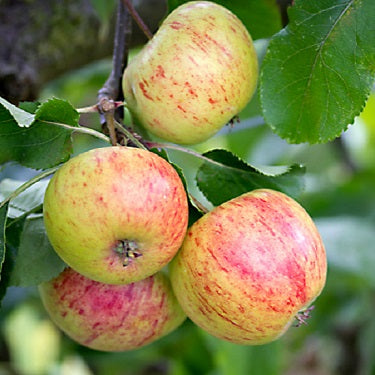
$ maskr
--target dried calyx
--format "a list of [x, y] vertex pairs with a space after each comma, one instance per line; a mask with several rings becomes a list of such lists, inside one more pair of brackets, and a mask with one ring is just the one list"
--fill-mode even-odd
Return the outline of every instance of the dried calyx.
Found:
[[121, 257], [124, 268], [125, 267], [129, 265], [131, 260], [139, 257], [143, 254], [139, 251], [137, 243], [135, 241], [126, 239], [124, 240], [119, 240], [116, 244], [114, 248], [114, 251]]

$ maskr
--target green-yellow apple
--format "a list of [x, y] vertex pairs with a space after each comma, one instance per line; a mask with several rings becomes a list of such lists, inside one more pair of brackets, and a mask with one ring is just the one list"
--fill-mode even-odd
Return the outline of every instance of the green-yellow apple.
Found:
[[40, 285], [39, 290], [43, 303], [51, 318], [60, 329], [77, 342], [83, 345], [97, 350], [108, 351], [122, 351], [135, 349], [150, 343], [166, 335], [179, 326], [186, 318], [174, 295], [168, 278], [161, 272], [140, 281], [124, 285], [111, 285], [97, 282], [87, 278], [68, 267], [58, 277]]
[[182, 5], [176, 9], [166, 18], [153, 38], [131, 62], [126, 69], [123, 78], [123, 91], [128, 108], [142, 126], [152, 133], [168, 141], [183, 144], [193, 144], [201, 142], [209, 138], [241, 111], [250, 100], [256, 87], [258, 72], [257, 58], [251, 37], [245, 27], [235, 15], [225, 8], [212, 2], [204, 1], [193, 1]]
[[55, 250], [68, 265], [77, 271], [94, 280], [111, 284], [124, 284], [140, 280], [157, 272], [171, 260], [180, 247], [186, 232], [188, 217], [188, 209], [186, 193], [182, 182], [174, 168], [165, 160], [152, 152], [135, 148], [119, 146], [95, 149], [76, 156], [63, 165], [55, 174], [49, 183], [44, 200], [44, 220], [48, 237]]
[[320, 293], [325, 285], [327, 264], [325, 250], [320, 236], [310, 216], [296, 201], [282, 193], [266, 189], [258, 189], [233, 199], [215, 208], [194, 223], [188, 231], [181, 249], [171, 264], [171, 281], [177, 298], [189, 318], [209, 333], [222, 339], [235, 343], [252, 345], [268, 343], [281, 336], [287, 329], [298, 312], [305, 310]]

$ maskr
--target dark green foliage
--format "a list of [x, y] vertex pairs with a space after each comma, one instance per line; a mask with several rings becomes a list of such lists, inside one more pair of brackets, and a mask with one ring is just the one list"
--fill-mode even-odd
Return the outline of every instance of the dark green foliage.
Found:
[[287, 27], [272, 38], [262, 66], [260, 85], [261, 102], [265, 119], [275, 133], [292, 143], [324, 143], [340, 135], [362, 110], [374, 82], [375, 66], [375, 25], [373, 21], [375, 13], [375, 2], [371, 0], [309, 1], [297, 0], [289, 12], [290, 22]]
[[20, 109], [14, 107], [3, 100], [0, 103], [0, 163], [4, 163], [8, 161], [16, 161], [22, 165], [36, 169], [45, 169], [59, 164], [67, 160], [72, 151], [71, 138], [71, 134], [72, 130], [66, 129], [56, 124], [65, 124], [73, 127], [78, 125], [78, 114], [74, 108], [67, 102], [59, 99], [52, 99], [39, 106], [34, 115]]
[[230, 152], [225, 150], [213, 150], [204, 154], [205, 159], [198, 171], [197, 176], [197, 184], [208, 200], [212, 202], [216, 206], [249, 191], [260, 188], [268, 188], [281, 191], [291, 196], [296, 197], [302, 192], [304, 184], [301, 177], [304, 173], [304, 167], [296, 165], [285, 168], [280, 168], [283, 172], [267, 174], [249, 165]]

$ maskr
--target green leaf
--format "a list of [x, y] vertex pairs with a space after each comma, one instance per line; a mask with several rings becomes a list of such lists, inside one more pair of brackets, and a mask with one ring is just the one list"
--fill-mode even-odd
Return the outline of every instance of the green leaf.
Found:
[[[0, 97], [0, 112], [1, 110], [0, 115], [5, 116], [7, 116], [6, 112], [8, 112], [8, 117], [13, 117], [13, 119], [17, 122], [18, 126], [23, 127], [29, 127], [32, 123], [34, 120], [34, 116], [28, 112], [19, 108]], [[6, 113], [1, 113], [4, 112]]]
[[10, 278], [9, 285], [18, 286], [35, 286], [56, 276], [66, 267], [65, 263], [61, 260], [53, 249], [47, 237], [45, 230], [42, 216], [37, 216], [26, 220], [21, 237], [17, 257]]
[[284, 192], [288, 195], [294, 197], [298, 196], [304, 188], [302, 176], [305, 170], [303, 166], [295, 165], [288, 167], [272, 167], [273, 173], [265, 173], [246, 163], [230, 152], [225, 150], [213, 150], [203, 154], [205, 160], [197, 172], [196, 180], [199, 188], [206, 197], [210, 201], [215, 205], [219, 205], [229, 200], [254, 189], [263, 188], [268, 188]]
[[5, 245], [6, 243], [6, 238], [5, 234], [7, 218], [8, 205], [7, 204], [0, 208], [0, 281], [1, 279], [1, 273], [3, 264], [5, 259], [6, 249]]
[[375, 65], [375, 0], [341, 0], [335, 1], [319, 0], [311, 1], [297, 0], [289, 12], [290, 22], [288, 26], [272, 38], [262, 66], [260, 84], [260, 95], [264, 118], [274, 132], [291, 143], [324, 143], [340, 135], [362, 110], [374, 81]]
[[54, 98], [47, 101], [40, 105], [35, 114], [35, 120], [47, 123], [52, 122], [65, 124], [73, 126], [77, 126], [78, 124], [79, 114], [71, 104], [64, 100]]
[[[225, 7], [233, 12], [244, 24], [254, 39], [266, 38], [271, 36], [281, 29], [281, 22], [280, 15], [277, 4], [274, 0], [253, 1], [245, 0], [238, 0], [234, 1], [230, 0], [218, 0], [214, 2]], [[170, 11], [190, 0], [168, 0], [168, 9]]]
[[373, 245], [375, 241], [374, 223], [358, 217], [350, 216], [341, 216], [335, 217], [319, 218], [314, 220], [322, 237], [327, 253], [328, 263], [330, 267], [353, 274], [362, 279], [366, 284], [370, 283], [372, 287], [375, 287], [375, 253], [373, 250]]
[[7, 222], [6, 235], [6, 251], [5, 258], [1, 272], [0, 295], [0, 302], [6, 294], [7, 289], [9, 285], [9, 281], [12, 273], [17, 255], [18, 249], [23, 228], [26, 219], [24, 216], [23, 218], [14, 220], [8, 218]]
[[19, 108], [25, 111], [30, 113], [31, 114], [35, 114], [38, 108], [41, 104], [40, 102], [30, 102], [26, 101], [24, 102], [20, 102], [19, 104]]
[[[44, 195], [46, 189], [49, 181], [44, 180], [37, 182], [19, 195], [10, 201], [8, 216], [11, 218], [15, 218], [23, 215], [27, 212], [31, 211], [39, 206], [43, 203]], [[25, 181], [20, 181], [9, 179], [5, 179], [0, 182], [0, 202], [7, 198], [10, 194], [22, 185]]]
[[9, 103], [2, 101], [0, 104], [0, 164], [10, 161], [15, 161], [27, 167], [38, 169], [45, 169], [59, 164], [67, 160], [72, 152], [71, 137], [72, 130], [64, 128], [61, 125], [77, 126], [79, 114], [76, 111], [68, 102], [58, 99], [52, 99], [40, 105], [34, 116], [27, 112], [20, 110], [26, 116], [33, 116], [34, 120], [28, 127], [25, 127], [25, 122], [18, 122], [24, 117], [9, 110]]

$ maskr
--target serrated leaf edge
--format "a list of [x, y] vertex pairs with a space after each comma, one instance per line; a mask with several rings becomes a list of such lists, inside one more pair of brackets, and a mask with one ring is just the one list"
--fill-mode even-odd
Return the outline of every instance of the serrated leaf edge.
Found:
[[[287, 169], [284, 172], [277, 174], [268, 173], [259, 169], [259, 168], [252, 165], [242, 159], [237, 155], [232, 152], [225, 149], [212, 149], [202, 154], [205, 158], [209, 159], [209, 158], [210, 157], [206, 155], [212, 152], [219, 151], [224, 152], [231, 155], [232, 156], [242, 163], [249, 167], [252, 171], [256, 172], [261, 175], [268, 177], [277, 177], [282, 176], [288, 173], [297, 167], [298, 168], [303, 172], [305, 168], [302, 164], [295, 163], [291, 165], [287, 166], [276, 166], [279, 167], [283, 167]], [[238, 168], [236, 167], [229, 166], [220, 162], [218, 162], [212, 159], [210, 159], [210, 160], [212, 164], [214, 164], [235, 170], [244, 171], [246, 172], [248, 170]], [[202, 166], [201, 166], [197, 169], [199, 170]]]
[[[264, 69], [262, 68], [259, 75], [259, 98], [261, 110], [266, 124], [270, 127], [273, 132], [286, 141], [290, 144], [300, 144], [307, 143], [312, 145], [315, 144], [327, 143], [332, 141], [338, 137], [347, 130], [350, 125], [354, 124], [355, 118], [360, 115], [364, 108], [371, 92], [371, 86], [365, 94], [365, 98], [359, 110], [354, 112], [352, 116], [346, 121], [346, 126], [342, 128], [330, 136], [322, 138], [320, 134], [317, 139], [313, 140], [314, 139], [299, 140], [281, 132], [279, 128], [272, 123], [267, 120], [267, 111], [264, 107], [263, 102], [264, 89], [263, 85], [264, 75]], [[266, 53], [262, 62], [266, 63], [268, 59], [271, 59], [271, 54], [273, 53], [272, 48], [273, 43], [279, 39], [277, 38], [285, 37], [289, 32], [292, 26], [288, 25], [277, 33], [273, 35], [268, 45]], [[351, 0], [348, 4], [353, 3], [355, 0]], [[349, 4], [346, 8], [349, 8]]]

